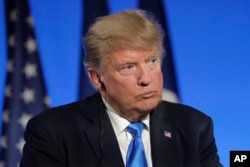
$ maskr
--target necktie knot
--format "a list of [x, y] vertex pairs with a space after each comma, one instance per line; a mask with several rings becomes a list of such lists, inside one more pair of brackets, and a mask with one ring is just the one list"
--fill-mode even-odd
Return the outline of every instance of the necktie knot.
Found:
[[133, 122], [135, 123], [131, 123], [129, 126], [128, 125], [126, 129], [131, 133], [133, 137], [141, 137], [142, 131], [144, 127], [144, 124], [141, 122]]

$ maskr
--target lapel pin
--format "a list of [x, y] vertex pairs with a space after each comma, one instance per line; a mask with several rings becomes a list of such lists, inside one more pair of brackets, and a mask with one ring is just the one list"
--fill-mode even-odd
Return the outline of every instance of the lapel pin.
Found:
[[164, 130], [164, 137], [168, 138], [172, 138], [172, 136], [171, 132]]

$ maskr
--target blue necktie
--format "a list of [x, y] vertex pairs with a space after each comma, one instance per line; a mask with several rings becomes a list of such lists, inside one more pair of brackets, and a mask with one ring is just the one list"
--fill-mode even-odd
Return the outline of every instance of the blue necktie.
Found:
[[133, 137], [129, 146], [126, 159], [126, 167], [147, 167], [147, 163], [146, 159], [145, 154], [143, 143], [141, 137], [142, 131], [144, 127], [144, 124], [141, 122], [134, 122], [136, 123], [132, 123], [125, 129], [131, 133]]

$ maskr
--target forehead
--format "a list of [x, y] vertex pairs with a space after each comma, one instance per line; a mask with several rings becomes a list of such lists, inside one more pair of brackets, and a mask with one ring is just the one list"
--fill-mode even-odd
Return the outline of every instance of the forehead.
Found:
[[138, 61], [142, 60], [142, 61], [146, 59], [150, 58], [154, 56], [159, 56], [159, 54], [157, 50], [155, 49], [142, 49], [140, 50], [123, 50], [114, 52], [110, 55], [107, 57], [106, 61], [111, 62], [116, 62], [131, 61]]

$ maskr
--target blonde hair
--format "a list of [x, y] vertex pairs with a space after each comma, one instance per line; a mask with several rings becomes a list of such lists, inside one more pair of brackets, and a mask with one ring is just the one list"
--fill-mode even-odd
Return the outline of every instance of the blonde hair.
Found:
[[160, 55], [161, 60], [164, 53], [163, 41], [164, 37], [164, 33], [161, 27], [151, 14], [145, 11], [137, 9], [138, 10], [128, 10], [102, 17], [99, 17], [93, 25], [91, 26], [84, 39], [84, 43], [85, 55], [84, 63], [86, 67], [93, 67], [97, 69], [105, 58], [116, 51], [127, 50], [125, 49], [137, 50], [150, 49], [156, 48]]

